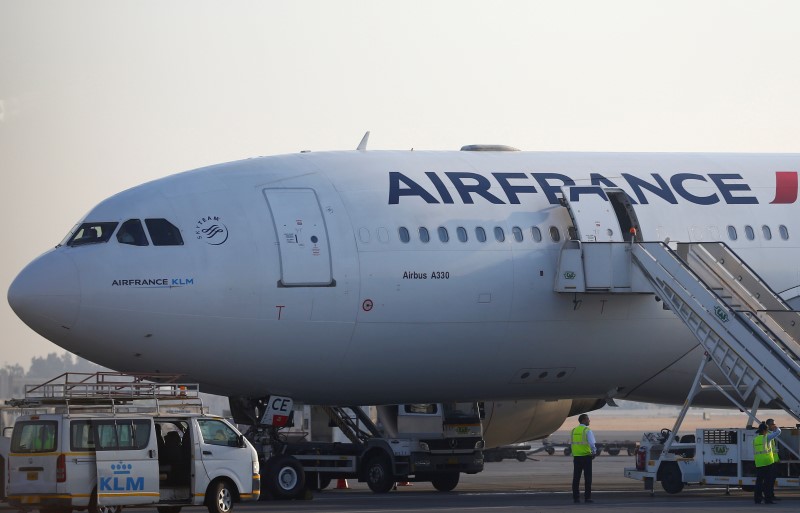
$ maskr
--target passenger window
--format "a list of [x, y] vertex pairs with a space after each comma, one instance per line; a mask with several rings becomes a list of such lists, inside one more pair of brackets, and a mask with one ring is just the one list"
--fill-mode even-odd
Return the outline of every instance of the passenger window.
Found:
[[172, 246], [184, 244], [179, 229], [165, 219], [146, 219], [145, 222], [154, 246]]
[[771, 240], [772, 237], [771, 230], [768, 225], [763, 225], [762, 228], [762, 232], [765, 240]]
[[449, 241], [449, 234], [446, 228], [444, 227], [439, 227], [438, 230], [438, 235], [441, 242], [446, 243]]
[[419, 228], [419, 232], [420, 240], [424, 243], [428, 243], [430, 239], [429, 233], [427, 229], [428, 228], [422, 227]]
[[98, 243], [104, 243], [109, 240], [118, 223], [116, 222], [101, 222], [97, 223], [82, 223], [67, 243], [68, 246], [75, 246]]
[[400, 227], [399, 230], [399, 234], [400, 240], [404, 243], [408, 243], [410, 240], [410, 235], [408, 229], [404, 227]]
[[95, 421], [93, 425], [95, 448], [97, 451], [108, 450], [135, 450], [145, 449], [149, 443], [151, 422], [144, 419], [121, 419], [119, 420], [103, 420]]
[[784, 240], [788, 240], [789, 239], [789, 235], [787, 227], [784, 225], [780, 225], [779, 227], [779, 231], [782, 239]]
[[729, 225], [727, 228], [728, 236], [731, 241], [733, 241], [737, 240], [738, 236], [736, 228], [734, 226]]
[[542, 238], [541, 230], [538, 227], [534, 226], [531, 229], [532, 234], [533, 238], [536, 242], [541, 242]]
[[460, 242], [467, 242], [468, 238], [467, 230], [463, 227], [458, 227], [457, 230], [457, 236]]
[[553, 242], [559, 242], [561, 238], [560, 233], [557, 227], [553, 226], [551, 226], [549, 230], [550, 235]]
[[498, 226], [494, 228], [494, 232], [495, 238], [498, 242], [504, 242], [505, 238], [505, 236], [503, 228]]
[[197, 419], [198, 424], [203, 438], [203, 442], [207, 444], [235, 447], [239, 446], [238, 434], [226, 424], [222, 421], [209, 419]]
[[140, 246], [145, 246], [149, 245], [142, 225], [139, 219], [130, 219], [122, 224], [116, 236], [119, 243]]
[[521, 228], [516, 226], [512, 228], [512, 232], [514, 239], [518, 242], [522, 242], [523, 238], [523, 234]]
[[72, 451], [93, 451], [95, 448], [93, 435], [90, 421], [79, 421], [75, 420], [70, 423], [70, 446]]
[[486, 242], [487, 239], [485, 231], [482, 227], [476, 227], [475, 231], [477, 240], [482, 243]]
[[749, 225], [745, 225], [745, 231], [746, 237], [747, 239], [752, 241], [755, 237], [753, 228]]
[[11, 444], [11, 452], [18, 453], [35, 453], [52, 452], [56, 450], [57, 431], [57, 421], [24, 421], [16, 423], [13, 432]]

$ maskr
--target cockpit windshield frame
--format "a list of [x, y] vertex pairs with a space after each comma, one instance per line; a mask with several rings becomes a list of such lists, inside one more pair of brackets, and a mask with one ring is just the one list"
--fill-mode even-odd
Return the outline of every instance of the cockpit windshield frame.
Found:
[[66, 245], [73, 247], [91, 244], [104, 243], [109, 241], [119, 222], [84, 222], [77, 228], [69, 239]]

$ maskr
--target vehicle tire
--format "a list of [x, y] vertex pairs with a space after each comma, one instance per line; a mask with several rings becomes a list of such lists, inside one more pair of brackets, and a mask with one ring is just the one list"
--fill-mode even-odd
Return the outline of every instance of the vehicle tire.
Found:
[[98, 504], [97, 490], [95, 489], [91, 493], [89, 504], [87, 509], [89, 513], [118, 513], [122, 510], [122, 506], [103, 506]]
[[305, 473], [305, 479], [306, 487], [311, 490], [316, 491], [320, 491], [326, 489], [331, 483], [332, 479], [329, 475], [325, 474], [320, 474], [316, 472]]
[[570, 447], [566, 447], [563, 452], [565, 456], [570, 456], [571, 454], [571, 449]]
[[608, 454], [612, 456], [616, 456], [620, 454], [621, 450], [618, 448], [611, 448], [607, 449]]
[[545, 450], [546, 453], [551, 456], [554, 455], [555, 451], [556, 450], [552, 447], [547, 447]]
[[460, 473], [456, 472], [452, 472], [439, 475], [432, 478], [431, 482], [435, 489], [441, 492], [448, 492], [453, 490], [457, 486], [460, 477]]
[[235, 493], [228, 481], [223, 479], [210, 483], [206, 498], [206, 505], [209, 513], [228, 513], [233, 510]]
[[633, 456], [635, 453], [635, 449], [629, 447], [625, 450], [627, 450], [627, 455], [629, 456]]
[[157, 511], [160, 513], [178, 513], [181, 511], [182, 507], [180, 506], [157, 506]]
[[516, 456], [516, 459], [520, 462], [525, 462], [527, 459], [527, 454], [523, 451], [518, 451], [515, 456]]
[[669, 494], [676, 494], [682, 491], [684, 486], [680, 470], [675, 463], [664, 467], [662, 471], [661, 483], [663, 490]]
[[299, 460], [291, 456], [285, 455], [276, 457], [268, 461], [266, 480], [266, 486], [273, 498], [278, 499], [292, 499], [300, 497], [304, 492], [306, 480], [305, 472], [303, 467]]
[[392, 473], [390, 462], [387, 457], [381, 455], [377, 455], [370, 458], [366, 466], [365, 473], [366, 480], [369, 487], [374, 493], [388, 493], [394, 486], [395, 479]]

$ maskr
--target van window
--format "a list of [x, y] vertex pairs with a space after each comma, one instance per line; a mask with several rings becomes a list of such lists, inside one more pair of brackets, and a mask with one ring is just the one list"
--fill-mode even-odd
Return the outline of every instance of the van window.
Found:
[[147, 447], [150, 436], [150, 428], [151, 424], [148, 420], [142, 419], [121, 419], [119, 420], [99, 420], [94, 422], [94, 429], [96, 450], [134, 450], [143, 449]]
[[17, 422], [13, 432], [11, 446], [11, 452], [18, 453], [35, 453], [52, 452], [56, 450], [57, 428], [57, 421], [50, 421], [38, 420], [36, 421], [25, 421]]
[[73, 451], [94, 451], [95, 447], [93, 434], [90, 421], [79, 421], [75, 420], [70, 423], [70, 449]]
[[236, 447], [238, 446], [238, 434], [226, 424], [218, 420], [210, 419], [197, 419], [198, 424], [205, 444], [218, 445]]

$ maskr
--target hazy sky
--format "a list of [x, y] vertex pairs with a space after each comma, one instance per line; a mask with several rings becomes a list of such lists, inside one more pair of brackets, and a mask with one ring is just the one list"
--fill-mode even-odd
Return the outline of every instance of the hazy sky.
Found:
[[[529, 150], [798, 152], [800, 112], [800, 1], [463, 1], [70, 1], [0, 0], [0, 170], [3, 180], [0, 214], [12, 233], [0, 255], [0, 288], [5, 292], [18, 271], [39, 254], [54, 246], [93, 205], [114, 193], [148, 180], [204, 165], [253, 156], [312, 150], [354, 149], [365, 131], [372, 130], [369, 149], [456, 149], [469, 143], [502, 143]], [[28, 364], [31, 357], [58, 349], [21, 324], [5, 301], [0, 301], [1, 362]]]

